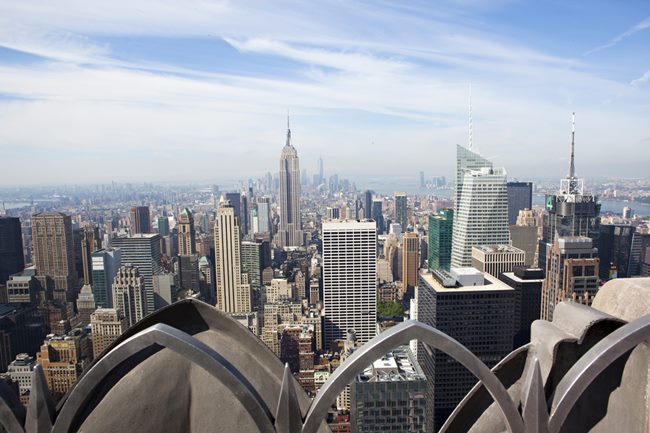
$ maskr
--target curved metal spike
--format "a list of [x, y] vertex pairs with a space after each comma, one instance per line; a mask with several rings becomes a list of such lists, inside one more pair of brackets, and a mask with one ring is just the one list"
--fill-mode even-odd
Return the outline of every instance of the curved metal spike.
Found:
[[544, 391], [543, 381], [538, 359], [535, 357], [532, 362], [532, 366], [529, 370], [524, 387], [524, 397], [522, 414], [526, 433], [548, 433], [548, 409]]
[[23, 407], [15, 393], [4, 381], [0, 381], [0, 424], [7, 433], [25, 433], [22, 426], [25, 416], [25, 412]]
[[334, 373], [325, 383], [311, 404], [303, 426], [302, 433], [315, 433], [323, 421], [331, 404], [356, 375], [373, 362], [398, 345], [407, 344], [411, 340], [416, 339], [447, 354], [460, 363], [477, 377], [483, 384], [501, 410], [507, 430], [511, 433], [520, 433], [524, 431], [523, 422], [516, 406], [503, 385], [490, 369], [470, 351], [453, 338], [434, 328], [414, 320], [410, 320], [397, 325], [375, 337], [355, 351]]
[[646, 315], [615, 330], [596, 344], [579, 359], [564, 376], [555, 389], [549, 421], [548, 432], [553, 433], [558, 433], [565, 421], [571, 410], [590, 384], [608, 367], [620, 357], [637, 346], [650, 338], [650, 315]]
[[297, 397], [295, 386], [295, 380], [292, 376], [289, 366], [285, 363], [283, 378], [278, 404], [275, 416], [275, 428], [277, 433], [300, 433], [302, 426], [302, 418], [299, 403]]
[[25, 433], [50, 433], [53, 425], [55, 411], [54, 404], [41, 364], [37, 364], [34, 369], [32, 383], [25, 424]]
[[[122, 369], [121, 374], [125, 375], [136, 366], [157, 351], [145, 351], [155, 347], [167, 348], [197, 364], [230, 389], [234, 396], [248, 413], [261, 433], [276, 433], [272, 423], [272, 417], [263, 399], [238, 369], [211, 348], [199, 340], [184, 332], [165, 324], [159, 323], [148, 328], [127, 339], [101, 358], [85, 375], [81, 377], [62, 408], [52, 429], [52, 433], [69, 433], [73, 427], [83, 421], [78, 419], [91, 399], [96, 398], [96, 390], [102, 386], [103, 382], [114, 370], [119, 369], [128, 361], [135, 359], [129, 369]], [[145, 356], [138, 356], [144, 352]]]

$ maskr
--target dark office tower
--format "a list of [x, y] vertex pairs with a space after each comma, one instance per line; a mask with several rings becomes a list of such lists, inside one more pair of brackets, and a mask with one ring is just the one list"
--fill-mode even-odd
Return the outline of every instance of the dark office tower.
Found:
[[234, 210], [234, 215], [237, 220], [240, 227], [242, 226], [241, 202], [241, 194], [238, 192], [231, 192], [225, 194], [225, 199], [230, 202], [230, 204]]
[[121, 260], [123, 265], [129, 264], [138, 268], [139, 274], [144, 279], [146, 315], [155, 311], [155, 305], [153, 283], [153, 275], [159, 273], [161, 256], [160, 247], [160, 234], [137, 234], [132, 236], [123, 236], [111, 239], [113, 248], [121, 248]]
[[500, 275], [499, 279], [511, 287], [515, 288], [514, 330], [514, 334], [513, 349], [520, 347], [530, 342], [532, 322], [539, 319], [540, 315], [542, 287], [544, 279], [544, 271], [539, 268], [514, 267], [513, 272], [507, 272]]
[[158, 232], [162, 237], [167, 236], [170, 234], [170, 228], [169, 221], [168, 217], [163, 216], [159, 216], [157, 220], [158, 224]]
[[372, 201], [371, 212], [371, 218], [376, 221], [377, 225], [377, 234], [381, 234], [385, 233], [385, 226], [382, 207], [383, 201], [380, 199], [376, 199]]
[[81, 250], [84, 285], [92, 285], [91, 253], [101, 248], [98, 247], [99, 235], [98, 227], [91, 224], [87, 224], [82, 228]]
[[394, 214], [395, 222], [399, 223], [401, 227], [403, 233], [405, 233], [408, 225], [407, 212], [407, 197], [405, 193], [401, 192], [395, 192], [394, 195]]
[[0, 217], [0, 285], [4, 285], [11, 275], [22, 271], [24, 267], [24, 261], [22, 237], [21, 226], [19, 218], [9, 217]]
[[442, 269], [448, 271], [450, 268], [451, 258], [453, 219], [453, 209], [442, 209], [436, 215], [429, 216], [428, 247], [428, 266], [429, 270], [433, 270]]
[[71, 217], [59, 212], [41, 213], [32, 216], [32, 229], [34, 264], [37, 268], [38, 276], [44, 287], [48, 284], [43, 280], [50, 278], [54, 285], [54, 298], [73, 303], [76, 297], [77, 281], [75, 266]]
[[419, 185], [420, 189], [424, 189], [426, 185], [425, 182], [425, 176], [423, 171], [420, 171], [419, 176]]
[[279, 169], [280, 189], [279, 199], [280, 201], [280, 221], [278, 233], [278, 243], [280, 247], [291, 246], [301, 246], [303, 243], [303, 235], [301, 223], [300, 200], [300, 179], [299, 160], [296, 148], [291, 144], [291, 132], [288, 123], [286, 143], [282, 150]]
[[179, 214], [178, 223], [178, 249], [179, 255], [192, 255], [196, 254], [196, 237], [193, 214], [188, 208], [184, 208]]
[[539, 243], [539, 261], [540, 267], [544, 267], [547, 261], [547, 252], [557, 236], [585, 236], [592, 239], [594, 248], [598, 248], [599, 227], [600, 221], [599, 215], [601, 206], [596, 195], [584, 193], [584, 181], [575, 176], [574, 151], [575, 122], [573, 122], [571, 146], [571, 152], [569, 173], [566, 178], [560, 181], [560, 191], [555, 195], [547, 195], [545, 200], [547, 213], [544, 218], [542, 238]]
[[241, 195], [240, 199], [241, 203], [241, 218], [242, 236], [248, 236], [250, 229], [250, 222], [249, 201], [247, 195]]
[[[462, 344], [491, 369], [512, 350], [513, 336], [515, 290], [492, 276], [471, 268], [452, 268], [450, 272], [438, 270], [433, 272], [421, 271], [415, 304], [418, 320], [443, 332]], [[441, 351], [430, 351], [419, 342], [417, 346], [417, 358], [429, 382], [427, 400], [426, 418], [433, 421], [433, 427], [428, 420], [427, 432], [437, 432], [453, 410], [477, 382], [476, 377], [460, 364]]]
[[371, 219], [372, 217], [372, 210], [373, 192], [370, 190], [366, 190], [364, 193], [363, 200], [363, 204], [364, 216], [362, 216], [366, 219]]
[[131, 234], [137, 234], [141, 233], [143, 234], [152, 233], [151, 226], [151, 222], [150, 211], [148, 206], [139, 206], [131, 208]]
[[181, 255], [179, 258], [179, 284], [182, 290], [190, 290], [195, 293], [200, 292], [199, 273], [199, 258], [195, 255]]
[[615, 278], [626, 278], [635, 275], [630, 272], [630, 263], [633, 239], [635, 229], [632, 225], [614, 224], [602, 224], [600, 227], [600, 236], [598, 250], [598, 256], [600, 260], [600, 280], [605, 281]]
[[519, 211], [525, 209], [532, 209], [532, 182], [507, 182], [508, 204], [508, 213], [509, 225], [513, 225], [516, 224]]
[[97, 308], [113, 308], [112, 289], [112, 283], [118, 270], [121, 265], [121, 251], [118, 247], [117, 249], [109, 248], [96, 251], [91, 254], [92, 258], [92, 273], [93, 283], [92, 290]]

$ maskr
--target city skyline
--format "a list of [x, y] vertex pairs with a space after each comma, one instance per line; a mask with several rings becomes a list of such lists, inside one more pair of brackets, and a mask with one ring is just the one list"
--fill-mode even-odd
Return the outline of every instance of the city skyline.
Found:
[[[11, 165], [4, 166], [6, 184], [25, 184], [127, 181], [198, 181], [221, 177], [242, 179], [273, 170], [286, 112], [290, 108], [304, 169], [316, 173], [320, 155], [325, 161], [326, 175], [336, 172], [343, 177], [369, 177], [389, 171], [397, 178], [424, 172], [448, 174], [455, 144], [468, 145], [469, 88], [472, 84], [473, 145], [497, 165], [507, 167], [510, 178], [565, 176], [568, 163], [570, 114], [577, 112], [576, 147], [579, 177], [610, 176], [624, 169], [629, 176], [642, 176], [650, 161], [644, 150], [650, 143], [650, 131], [647, 122], [650, 73], [646, 63], [650, 34], [650, 7], [642, 2], [600, 2], [596, 8], [570, 4], [534, 5], [507, 1], [486, 1], [470, 7], [462, 2], [443, 2], [435, 10], [420, 2], [405, 6], [351, 2], [344, 5], [286, 3], [278, 5], [208, 3], [164, 6], [142, 1], [136, 9], [119, 2], [100, 7], [92, 2], [74, 7], [20, 3], [0, 5], [0, 150]], [[416, 168], [409, 159], [414, 153], [424, 158]], [[606, 154], [616, 149], [616, 165]], [[90, 162], [100, 161], [102, 169], [97, 171]]]

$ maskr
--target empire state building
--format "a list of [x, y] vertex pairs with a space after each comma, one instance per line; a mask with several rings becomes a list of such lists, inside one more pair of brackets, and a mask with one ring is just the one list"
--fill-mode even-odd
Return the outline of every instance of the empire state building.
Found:
[[279, 176], [280, 182], [280, 222], [277, 241], [280, 247], [303, 246], [303, 233], [301, 227], [300, 198], [300, 177], [299, 160], [297, 151], [291, 143], [291, 132], [287, 121], [287, 136], [286, 143], [282, 150], [280, 162]]

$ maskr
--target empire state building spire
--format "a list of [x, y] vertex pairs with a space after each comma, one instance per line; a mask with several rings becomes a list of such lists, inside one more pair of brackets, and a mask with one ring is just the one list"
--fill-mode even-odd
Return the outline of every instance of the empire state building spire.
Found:
[[291, 146], [291, 136], [290, 123], [290, 119], [288, 113], [287, 115], [287, 131], [286, 146]]

